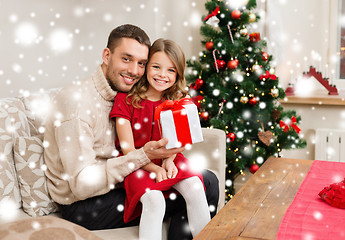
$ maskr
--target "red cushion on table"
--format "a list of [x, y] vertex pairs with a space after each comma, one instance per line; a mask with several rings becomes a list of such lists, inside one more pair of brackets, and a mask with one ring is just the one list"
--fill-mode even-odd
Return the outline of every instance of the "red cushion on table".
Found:
[[276, 239], [286, 239], [290, 240], [295, 239], [345, 239], [345, 230], [344, 226], [345, 222], [345, 209], [336, 208], [323, 201], [318, 195], [321, 189], [330, 184], [339, 182], [345, 178], [345, 163], [321, 161], [315, 160], [312, 165], [305, 179], [301, 185], [293, 201], [286, 212], [283, 218], [278, 231]]

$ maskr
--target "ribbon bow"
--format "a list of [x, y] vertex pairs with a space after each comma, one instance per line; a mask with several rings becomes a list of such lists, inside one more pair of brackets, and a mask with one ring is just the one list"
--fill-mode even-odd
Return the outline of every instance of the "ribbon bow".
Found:
[[160, 115], [161, 111], [172, 110], [172, 109], [177, 110], [182, 109], [184, 104], [185, 105], [190, 104], [194, 104], [191, 98], [182, 98], [182, 99], [174, 101], [172, 100], [167, 100], [162, 103], [158, 106], [156, 107], [154, 116], [154, 120], [158, 120], [160, 117]]
[[268, 72], [267, 70], [265, 75], [261, 75], [260, 78], [260, 80], [266, 79], [265, 80], [269, 79], [276, 80], [277, 79], [276, 75], [270, 74], [269, 71]]
[[214, 11], [213, 11], [202, 20], [205, 21], [214, 16], [218, 15], [219, 11], [220, 13], [219, 7], [218, 5]]
[[294, 130], [298, 133], [297, 134], [299, 133], [301, 129], [296, 125], [297, 121], [294, 115], [292, 118], [291, 116], [291, 122], [288, 124], [287, 125], [284, 121], [280, 120], [280, 127], [283, 128], [284, 128], [284, 132], [285, 132], [289, 131], [290, 127], [294, 129], [296, 129]]
[[249, 36], [251, 42], [257, 42], [261, 40], [260, 33], [258, 32], [253, 32], [255, 33], [251, 33]]

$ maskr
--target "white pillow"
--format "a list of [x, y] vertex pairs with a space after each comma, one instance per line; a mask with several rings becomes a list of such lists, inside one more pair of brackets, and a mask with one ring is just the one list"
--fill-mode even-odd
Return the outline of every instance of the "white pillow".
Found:
[[14, 146], [14, 154], [15, 166], [17, 174], [24, 211], [31, 216], [42, 216], [56, 211], [57, 208], [50, 196], [47, 189], [46, 178], [44, 172], [46, 167], [44, 163], [44, 159], [42, 142], [43, 136], [34, 136], [30, 137], [17, 137]]

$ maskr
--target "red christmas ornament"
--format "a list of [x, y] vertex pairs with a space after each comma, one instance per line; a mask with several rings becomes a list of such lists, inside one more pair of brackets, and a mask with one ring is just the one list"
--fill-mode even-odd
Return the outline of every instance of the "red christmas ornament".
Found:
[[235, 60], [231, 60], [227, 63], [227, 67], [230, 69], [236, 69], [239, 63], [239, 62], [236, 58]]
[[253, 164], [254, 165], [251, 165], [249, 170], [253, 175], [259, 168], [260, 167], [256, 164]]
[[221, 70], [225, 68], [226, 64], [226, 62], [225, 61], [221, 59], [217, 59], [216, 62], [217, 65], [219, 70]]
[[198, 79], [194, 82], [196, 83], [192, 83], [190, 86], [190, 89], [199, 90], [203, 85], [203, 81], [202, 79]]
[[262, 52], [262, 58], [265, 62], [266, 61], [269, 59], [269, 56], [267, 52]]
[[201, 79], [197, 79], [195, 82], [195, 88], [196, 90], [200, 89], [203, 85], [203, 80]]
[[232, 133], [228, 133], [228, 135], [227, 135], [230, 140], [230, 142], [231, 142], [235, 141], [236, 137], [236, 135], [235, 134], [231, 132]]
[[232, 18], [235, 19], [239, 19], [241, 16], [241, 11], [239, 10], [233, 10], [231, 13]]
[[200, 119], [203, 121], [207, 121], [209, 117], [209, 113], [205, 111], [204, 111], [200, 113]]
[[200, 95], [196, 95], [198, 96], [192, 97], [192, 100], [197, 107], [197, 108], [201, 108], [201, 103], [204, 98], [204, 97]]
[[255, 105], [257, 104], [257, 100], [256, 97], [252, 97], [251, 99], [250, 97], [249, 104], [254, 106]]
[[256, 32], [249, 34], [250, 41], [253, 42], [257, 42], [261, 40], [260, 35], [260, 33]]
[[210, 41], [206, 42], [205, 47], [205, 48], [210, 51], [213, 50], [213, 44], [214, 46], [213, 42]]

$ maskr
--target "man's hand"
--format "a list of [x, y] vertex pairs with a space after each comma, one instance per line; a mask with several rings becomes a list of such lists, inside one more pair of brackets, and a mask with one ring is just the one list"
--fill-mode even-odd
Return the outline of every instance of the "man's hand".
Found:
[[178, 172], [178, 170], [174, 162], [172, 161], [175, 159], [176, 155], [176, 154], [168, 158], [163, 160], [162, 167], [163, 168], [167, 171], [167, 176], [170, 180], [170, 178], [175, 178]]
[[165, 146], [168, 142], [168, 139], [164, 138], [158, 141], [151, 141], [145, 144], [143, 148], [144, 151], [149, 159], [153, 160], [154, 159], [165, 159], [170, 157], [175, 154], [182, 152], [185, 148], [183, 147], [170, 149], [166, 149]]

